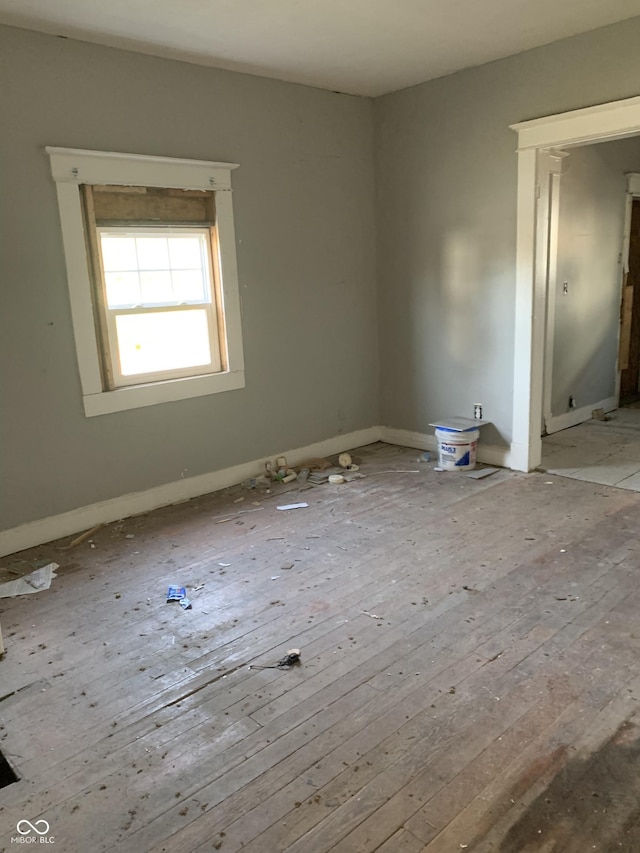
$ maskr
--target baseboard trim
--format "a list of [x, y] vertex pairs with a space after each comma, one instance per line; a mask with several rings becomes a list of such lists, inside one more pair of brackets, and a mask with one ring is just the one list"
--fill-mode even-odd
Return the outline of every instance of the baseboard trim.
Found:
[[[437, 452], [437, 441], [434, 435], [387, 427], [380, 427], [379, 440], [390, 444]], [[478, 444], [477, 457], [479, 462], [495, 466], [508, 468], [513, 467], [511, 448], [484, 444], [481, 438]]]
[[[261, 471], [266, 457], [273, 459], [283, 454], [293, 466], [309, 457], [328, 456], [380, 441], [395, 445], [437, 452], [437, 443], [434, 435], [393, 428], [375, 426], [335, 437], [292, 450], [272, 452], [264, 457], [224, 469], [161, 485], [147, 490], [92, 504], [53, 516], [31, 522], [0, 532], [0, 556], [12, 554], [37, 545], [72, 535], [100, 524], [105, 524], [213, 492], [237, 484]], [[478, 447], [478, 460], [483, 463], [508, 468], [517, 467], [512, 449], [483, 444], [480, 440]]]
[[611, 397], [577, 409], [571, 409], [567, 412], [560, 415], [551, 415], [545, 417], [545, 425], [547, 433], [550, 434], [575, 426], [591, 419], [593, 410], [601, 408], [606, 412], [610, 412], [618, 407], [618, 401], [616, 397]]
[[380, 441], [380, 429], [376, 426], [338, 436], [288, 451], [279, 450], [261, 458], [224, 469], [168, 483], [140, 492], [132, 493], [31, 522], [0, 532], [0, 557], [44, 543], [75, 534], [99, 524], [104, 524], [193, 498], [237, 484], [263, 470], [265, 459], [285, 455], [290, 464], [294, 465], [310, 457], [328, 456]]

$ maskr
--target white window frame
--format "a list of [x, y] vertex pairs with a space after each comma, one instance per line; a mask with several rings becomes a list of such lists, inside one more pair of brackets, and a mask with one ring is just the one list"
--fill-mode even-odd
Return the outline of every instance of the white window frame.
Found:
[[[240, 308], [230, 172], [239, 164], [224, 163], [52, 147], [47, 147], [53, 177], [56, 184], [61, 223], [75, 342], [85, 413], [88, 417], [242, 388], [245, 384]], [[104, 391], [102, 379], [99, 344], [95, 325], [90, 267], [87, 254], [80, 187], [84, 184], [157, 187], [215, 191], [221, 302], [226, 332], [227, 366], [222, 372], [155, 381]]]
[[[205, 246], [202, 270], [206, 295], [204, 299], [181, 302], [144, 303], [139, 305], [111, 306], [105, 298], [103, 307], [107, 332], [109, 353], [105, 355], [111, 366], [114, 384], [117, 388], [127, 386], [176, 378], [217, 373], [221, 371], [221, 358], [213, 265], [211, 254], [211, 237], [209, 229], [192, 226], [170, 226], [162, 225], [157, 227], [125, 226], [96, 226], [97, 242], [101, 247], [101, 235], [126, 235], [134, 237], [155, 236], [162, 234], [174, 236], [180, 233], [196, 234], [204, 239]], [[211, 360], [208, 365], [170, 369], [146, 374], [140, 373], [128, 375], [123, 374], [120, 361], [117, 327], [117, 316], [143, 315], [164, 312], [189, 311], [202, 309], [207, 315], [208, 340]]]

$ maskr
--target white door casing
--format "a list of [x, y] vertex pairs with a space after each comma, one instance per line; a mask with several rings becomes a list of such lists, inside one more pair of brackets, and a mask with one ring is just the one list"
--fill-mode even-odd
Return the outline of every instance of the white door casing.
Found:
[[510, 126], [518, 135], [518, 163], [515, 325], [512, 464], [516, 470], [529, 471], [540, 465], [542, 446], [540, 431], [543, 413], [547, 312], [546, 276], [547, 258], [547, 240], [539, 238], [537, 187], [549, 184], [553, 159], [538, 153], [593, 142], [640, 135], [640, 96], [519, 123]]
[[544, 276], [544, 289], [546, 302], [545, 317], [545, 338], [543, 384], [542, 432], [546, 431], [552, 414], [552, 385], [557, 283], [558, 240], [559, 224], [560, 184], [562, 161], [569, 153], [543, 149], [538, 151], [538, 171], [548, 178], [540, 184], [537, 217], [537, 229], [544, 227], [546, 245], [541, 245], [539, 236], [535, 255], [542, 257], [546, 256], [546, 261], [541, 272]]

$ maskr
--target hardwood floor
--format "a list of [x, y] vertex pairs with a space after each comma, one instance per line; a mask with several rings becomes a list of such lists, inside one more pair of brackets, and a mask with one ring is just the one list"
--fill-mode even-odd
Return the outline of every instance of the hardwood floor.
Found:
[[[105, 527], [73, 549], [58, 541], [20, 556], [52, 558], [61, 565], [49, 591], [0, 601], [7, 653], [0, 665], [0, 748], [21, 778], [0, 790], [0, 851], [16, 850], [17, 823], [47, 820], [56, 851], [86, 853], [116, 850], [140, 853], [222, 851], [314, 853], [426, 853], [640, 850], [640, 494], [546, 474], [521, 475], [505, 471], [478, 481], [416, 462], [419, 452], [377, 444], [354, 452], [366, 477], [341, 486], [285, 487], [285, 493], [268, 495], [236, 488]], [[169, 583], [187, 586], [193, 610], [164, 602]], [[292, 647], [301, 649], [302, 663], [288, 670], [249, 668], [274, 664]], [[278, 505], [306, 500], [309, 507], [279, 512]]]

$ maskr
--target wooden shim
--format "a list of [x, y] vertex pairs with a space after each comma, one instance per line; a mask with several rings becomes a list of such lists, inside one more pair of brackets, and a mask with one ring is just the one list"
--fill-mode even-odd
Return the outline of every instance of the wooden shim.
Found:
[[75, 547], [83, 542], [89, 538], [95, 533], [103, 527], [103, 524], [99, 524], [81, 534], [72, 540], [66, 547], [67, 550]]

